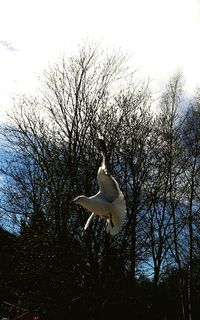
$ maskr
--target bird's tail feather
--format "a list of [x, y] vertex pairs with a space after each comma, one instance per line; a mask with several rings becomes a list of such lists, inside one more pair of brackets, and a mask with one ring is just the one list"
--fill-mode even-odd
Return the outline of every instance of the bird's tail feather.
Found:
[[121, 229], [123, 225], [125, 218], [126, 206], [125, 201], [122, 194], [122, 196], [118, 198], [113, 202], [114, 208], [112, 215], [112, 220], [111, 222], [109, 218], [107, 221], [107, 224], [106, 231], [112, 235], [114, 235], [118, 233]]

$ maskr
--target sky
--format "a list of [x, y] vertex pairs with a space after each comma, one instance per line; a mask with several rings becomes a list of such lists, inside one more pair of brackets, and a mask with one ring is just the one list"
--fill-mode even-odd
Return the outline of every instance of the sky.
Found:
[[182, 69], [185, 77], [185, 85], [187, 93], [192, 95], [196, 87], [200, 85], [200, 0], [63, 0], [0, 0], [0, 121], [5, 121], [6, 113], [12, 104], [12, 98], [17, 94], [28, 92], [34, 92], [38, 85], [37, 78], [49, 64], [57, 60], [63, 54], [69, 55], [85, 40], [99, 42], [108, 49], [120, 49], [130, 55], [133, 66], [138, 69], [139, 77], [144, 78], [150, 78], [153, 91], [162, 91], [168, 78], [178, 69]]

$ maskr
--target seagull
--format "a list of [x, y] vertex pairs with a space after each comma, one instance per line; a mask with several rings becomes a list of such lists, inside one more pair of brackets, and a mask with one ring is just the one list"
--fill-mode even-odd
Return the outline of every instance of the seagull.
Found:
[[[101, 165], [98, 170], [97, 179], [99, 187], [99, 191], [94, 195], [89, 197], [82, 195], [79, 196], [72, 201], [72, 203], [79, 205], [83, 207], [92, 212], [85, 225], [84, 230], [88, 228], [94, 216], [97, 215], [104, 218], [106, 221], [106, 231], [112, 235], [116, 235], [121, 229], [123, 225], [125, 219], [126, 205], [125, 200], [123, 194], [120, 189], [118, 184], [114, 177], [108, 173], [106, 166], [105, 155], [105, 148], [102, 152], [102, 161]], [[102, 140], [101, 143], [105, 143]]]

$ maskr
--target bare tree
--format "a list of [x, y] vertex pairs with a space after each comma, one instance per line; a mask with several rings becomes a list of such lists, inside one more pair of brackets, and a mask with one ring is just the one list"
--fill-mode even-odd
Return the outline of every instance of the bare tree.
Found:
[[187, 207], [187, 214], [188, 236], [188, 319], [193, 319], [194, 297], [193, 299], [194, 291], [194, 262], [196, 254], [195, 244], [196, 232], [196, 224], [199, 219], [198, 217], [200, 208], [199, 205], [199, 181], [200, 159], [200, 133], [199, 128], [200, 124], [199, 103], [199, 97], [198, 92], [188, 112], [185, 125], [183, 135], [185, 151], [185, 157], [187, 162], [187, 166], [185, 172], [185, 199]]
[[[77, 194], [84, 193], [91, 195], [97, 187], [96, 175], [100, 160], [100, 156], [97, 143], [98, 132], [106, 134], [109, 138], [111, 155], [113, 148], [112, 141], [116, 141], [116, 135], [119, 131], [107, 131], [107, 126], [110, 122], [110, 116], [119, 124], [122, 120], [121, 116], [110, 113], [114, 105], [114, 88], [126, 70], [124, 57], [115, 53], [110, 56], [99, 57], [97, 48], [82, 48], [78, 55], [53, 66], [43, 76], [43, 87], [38, 97], [22, 97], [16, 101], [10, 123], [5, 129], [3, 133], [10, 151], [10, 157], [2, 170], [7, 178], [7, 189], [5, 189], [5, 203], [2, 207], [1, 211], [9, 210], [19, 222], [24, 241], [21, 247], [27, 262], [23, 269], [25, 276], [29, 277], [30, 265], [33, 261], [26, 258], [30, 249], [34, 258], [40, 244], [43, 264], [67, 249], [65, 245], [67, 234], [73, 242], [72, 249], [76, 246], [77, 240], [81, 248], [81, 261], [85, 262], [82, 266], [82, 279], [78, 278], [80, 274], [76, 265], [74, 267], [77, 271], [74, 282], [81, 288], [86, 287], [93, 291], [94, 297], [99, 282], [99, 291], [102, 281], [108, 286], [110, 280], [115, 278], [115, 273], [120, 273], [126, 262], [122, 262], [120, 267], [110, 257], [116, 257], [116, 241], [110, 239], [104, 232], [104, 225], [96, 218], [87, 234], [82, 235], [86, 214], [83, 210], [72, 208], [69, 201]], [[33, 265], [37, 270], [36, 275], [41, 276], [43, 273], [42, 264]], [[31, 297], [32, 290], [26, 296], [29, 302], [32, 298], [37, 300], [37, 295]], [[61, 264], [60, 267], [61, 275], [65, 272]], [[38, 223], [45, 226], [40, 229]], [[54, 284], [55, 288], [58, 286], [59, 282]], [[115, 160], [114, 171], [117, 167]], [[102, 115], [106, 113], [106, 120]], [[109, 127], [116, 129], [114, 125]], [[66, 257], [70, 253], [66, 251]], [[86, 274], [92, 274], [92, 278]], [[41, 230], [45, 230], [42, 235]], [[112, 251], [112, 256], [108, 253]], [[63, 298], [65, 293], [63, 288]]]
[[152, 146], [153, 160], [152, 165], [151, 178], [148, 182], [148, 191], [151, 204], [149, 212], [149, 237], [154, 273], [154, 280], [155, 296], [161, 276], [165, 269], [172, 266], [173, 264], [177, 265], [179, 272], [179, 289], [183, 320], [185, 317], [185, 302], [182, 271], [181, 250], [183, 253], [183, 248], [181, 244], [182, 232], [185, 225], [184, 212], [184, 183], [183, 179], [185, 164], [181, 139], [181, 135], [184, 118], [179, 111], [179, 107], [181, 104], [183, 81], [181, 72], [177, 72], [174, 76], [170, 78], [165, 91], [162, 96], [160, 104], [160, 112], [154, 123], [154, 133], [152, 136]]
[[[35, 97], [23, 96], [16, 99], [10, 121], [2, 131], [6, 149], [7, 157], [0, 169], [0, 173], [4, 176], [0, 214], [6, 214], [13, 217], [19, 226], [19, 271], [20, 287], [17, 297], [31, 308], [38, 308], [46, 318], [50, 319], [56, 316], [65, 319], [68, 314], [78, 306], [87, 306], [88, 312], [93, 315], [99, 310], [105, 310], [126, 301], [132, 309], [138, 309], [136, 302], [144, 303], [140, 290], [146, 288], [146, 295], [151, 298], [146, 303], [146, 311], [152, 303], [152, 314], [159, 319], [157, 307], [159, 295], [175, 269], [178, 297], [178, 310], [176, 314], [184, 320], [191, 319], [194, 313], [195, 268], [198, 257], [200, 221], [199, 216], [199, 140], [199, 96], [196, 97], [186, 116], [181, 112], [183, 80], [180, 71], [171, 77], [160, 100], [160, 112], [155, 116], [151, 111], [151, 93], [147, 83], [136, 83], [131, 69], [127, 68], [126, 57], [118, 52], [108, 53], [101, 51], [98, 46], [89, 45], [80, 48], [79, 52], [68, 59], [64, 58], [43, 73], [40, 90]], [[114, 238], [105, 232], [105, 224], [96, 216], [86, 233], [82, 232], [88, 214], [84, 209], [72, 206], [70, 202], [75, 196], [82, 193], [90, 196], [98, 190], [97, 171], [101, 161], [98, 139], [99, 133], [104, 137], [107, 148], [108, 167], [111, 174], [116, 176], [127, 202], [127, 216], [122, 231]], [[144, 274], [148, 276], [148, 280], [142, 281]]]

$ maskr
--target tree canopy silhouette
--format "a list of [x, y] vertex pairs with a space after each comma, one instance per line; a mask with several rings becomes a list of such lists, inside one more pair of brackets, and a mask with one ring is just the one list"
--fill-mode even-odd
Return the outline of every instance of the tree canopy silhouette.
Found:
[[[109, 54], [98, 47], [88, 45], [80, 48], [78, 53], [53, 65], [44, 72], [39, 93], [34, 96], [23, 96], [16, 99], [9, 122], [1, 131], [6, 147], [1, 173], [4, 177], [1, 188], [0, 217], [9, 216], [18, 227], [18, 234], [6, 237], [0, 253], [4, 263], [0, 268], [4, 281], [0, 283], [6, 295], [1, 294], [3, 301], [11, 299], [15, 306], [25, 307], [43, 319], [76, 319], [80, 311], [90, 319], [103, 319], [120, 315], [137, 319], [196, 319], [199, 311], [199, 214], [200, 134], [199, 130], [200, 112], [198, 91], [185, 112], [181, 108], [183, 100], [183, 84], [181, 72], [177, 72], [170, 79], [159, 101], [159, 110], [155, 115], [152, 109], [152, 94], [148, 85], [144, 82], [137, 82], [125, 56], [119, 52]], [[105, 233], [105, 224], [96, 216], [88, 231], [83, 234], [83, 228], [89, 214], [82, 208], [71, 206], [71, 200], [78, 194], [93, 195], [98, 189], [96, 178], [97, 170], [101, 162], [98, 141], [99, 132], [105, 139], [107, 147], [108, 167], [119, 183], [127, 202], [126, 219], [122, 231], [113, 238]], [[14, 261], [15, 266], [12, 271], [7, 268], [9, 261]]]

